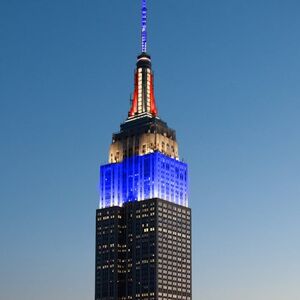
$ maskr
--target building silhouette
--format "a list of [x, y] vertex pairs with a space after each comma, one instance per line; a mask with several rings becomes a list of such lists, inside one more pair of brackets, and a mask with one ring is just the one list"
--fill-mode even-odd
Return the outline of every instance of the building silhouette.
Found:
[[100, 203], [96, 213], [96, 248], [95, 279], [95, 300], [147, 299], [152, 300], [162, 299], [167, 300], [192, 300], [191, 255], [191, 210], [188, 206], [188, 173], [187, 164], [179, 159], [178, 147], [175, 131], [159, 118], [154, 93], [154, 76], [152, 71], [151, 58], [147, 51], [147, 14], [146, 1], [142, 0], [142, 53], [137, 58], [134, 80], [134, 91], [127, 119], [121, 124], [119, 132], [113, 134], [107, 164], [100, 167]]

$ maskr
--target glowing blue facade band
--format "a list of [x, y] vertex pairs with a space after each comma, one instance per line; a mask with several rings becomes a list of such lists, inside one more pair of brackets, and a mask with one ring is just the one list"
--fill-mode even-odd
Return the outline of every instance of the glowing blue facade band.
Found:
[[142, 52], [147, 52], [147, 9], [146, 0], [142, 0], [142, 21], [141, 36], [142, 48]]
[[159, 152], [155, 152], [146, 155], [130, 157], [119, 163], [110, 164], [104, 165], [100, 167], [100, 208], [116, 206], [121, 206], [125, 203], [135, 201], [140, 201], [155, 198], [159, 198], [165, 200], [184, 206], [188, 207], [188, 171], [187, 164], [167, 156]]

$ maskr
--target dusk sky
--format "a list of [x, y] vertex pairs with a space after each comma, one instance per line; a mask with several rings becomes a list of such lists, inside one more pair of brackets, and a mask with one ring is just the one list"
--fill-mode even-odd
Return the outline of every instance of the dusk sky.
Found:
[[[181, 158], [189, 164], [190, 186], [190, 204], [193, 214], [193, 300], [300, 300], [300, 0], [294, 0], [149, 0], [148, 51], [151, 55], [155, 74], [155, 94], [160, 117], [176, 130]], [[95, 211], [99, 203], [98, 186], [100, 164], [106, 163], [111, 136], [127, 116], [136, 58], [140, 51], [140, 0], [1, 0], [0, 6], [0, 300], [92, 300], [94, 295]]]

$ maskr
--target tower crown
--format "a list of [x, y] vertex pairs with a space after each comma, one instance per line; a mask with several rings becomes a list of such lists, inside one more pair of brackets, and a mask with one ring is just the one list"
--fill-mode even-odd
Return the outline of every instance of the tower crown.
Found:
[[137, 58], [136, 67], [134, 77], [134, 92], [132, 98], [127, 120], [120, 126], [120, 131], [113, 134], [112, 141], [109, 152], [109, 163], [113, 164], [122, 162], [132, 157], [142, 156], [156, 152], [158, 152], [172, 159], [179, 160], [178, 147], [175, 130], [168, 127], [167, 123], [159, 118], [154, 93], [154, 77], [152, 67], [151, 57], [147, 52], [147, 13], [146, 0], [142, 0], [141, 21], [141, 53]]

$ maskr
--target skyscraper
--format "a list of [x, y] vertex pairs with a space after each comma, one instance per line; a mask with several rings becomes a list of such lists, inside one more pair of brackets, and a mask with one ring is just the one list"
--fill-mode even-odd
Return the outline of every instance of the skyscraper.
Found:
[[100, 204], [96, 214], [96, 253], [95, 276], [95, 300], [156, 299], [172, 300], [170, 299], [192, 300], [191, 285], [191, 211], [188, 205], [188, 175], [187, 164], [180, 161], [175, 131], [159, 118], [154, 95], [154, 76], [152, 71], [151, 58], [147, 51], [147, 15], [146, 0], [142, 0], [142, 52], [137, 58], [134, 80], [134, 91], [127, 119], [121, 124], [119, 132], [113, 134], [112, 141], [109, 152], [108, 164], [100, 166]]

